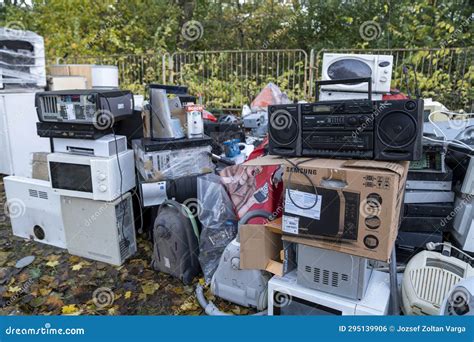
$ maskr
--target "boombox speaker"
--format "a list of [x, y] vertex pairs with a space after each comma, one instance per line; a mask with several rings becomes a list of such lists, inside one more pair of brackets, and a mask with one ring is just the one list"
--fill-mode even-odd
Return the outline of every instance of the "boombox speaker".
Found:
[[301, 136], [301, 123], [298, 104], [294, 104], [290, 105], [275, 105], [269, 107], [269, 124], [268, 128], [269, 134], [269, 152], [274, 155], [289, 156], [300, 156], [302, 147]]
[[379, 160], [392, 160], [396, 161], [403, 160], [419, 160], [422, 155], [423, 112], [423, 100], [420, 99], [416, 100], [374, 101], [375, 108], [374, 143], [374, 159]]

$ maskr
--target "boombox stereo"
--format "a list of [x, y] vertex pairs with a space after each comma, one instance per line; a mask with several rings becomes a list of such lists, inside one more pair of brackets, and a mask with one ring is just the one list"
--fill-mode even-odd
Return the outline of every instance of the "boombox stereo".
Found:
[[323, 101], [314, 103], [277, 105], [269, 107], [269, 154], [292, 157], [297, 156], [357, 159], [367, 159], [401, 161], [420, 160], [422, 153], [423, 100], [410, 100], [372, 101], [370, 97], [366, 100]]

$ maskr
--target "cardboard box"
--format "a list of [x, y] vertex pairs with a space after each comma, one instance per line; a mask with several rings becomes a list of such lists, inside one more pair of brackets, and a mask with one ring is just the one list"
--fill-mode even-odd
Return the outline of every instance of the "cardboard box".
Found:
[[86, 85], [87, 89], [90, 89], [92, 86], [92, 69], [93, 65], [85, 64], [66, 64], [64, 65], [53, 65], [49, 66], [49, 75], [54, 76], [81, 76], [85, 77], [87, 82]]
[[348, 160], [309, 158], [281, 159], [272, 155], [254, 160], [250, 164], [256, 163], [265, 165], [279, 163], [285, 165], [285, 171], [283, 176], [285, 188], [284, 213], [282, 219], [267, 224], [272, 228], [281, 227], [284, 235], [282, 240], [323, 248], [382, 261], [388, 261], [397, 235], [409, 162], [390, 162], [366, 160]]
[[34, 152], [32, 155], [32, 178], [35, 179], [49, 181], [49, 174], [48, 169], [47, 156], [50, 152]]
[[49, 76], [48, 79], [49, 90], [54, 91], [60, 90], [81, 89], [87, 89], [87, 81], [85, 77], [81, 76]]
[[282, 233], [278, 226], [276, 227], [254, 224], [241, 225], [239, 232], [240, 238], [240, 269], [255, 269], [264, 270], [276, 275], [281, 276], [296, 268], [296, 248], [295, 244], [286, 241], [282, 241]]

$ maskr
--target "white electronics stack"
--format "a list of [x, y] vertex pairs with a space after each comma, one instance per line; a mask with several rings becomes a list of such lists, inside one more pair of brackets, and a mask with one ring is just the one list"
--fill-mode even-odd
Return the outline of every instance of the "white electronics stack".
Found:
[[47, 140], [39, 138], [36, 134], [36, 126], [35, 93], [46, 87], [44, 42], [42, 37], [30, 31], [23, 31], [4, 28], [0, 28], [0, 53], [2, 57], [0, 67], [0, 174], [31, 177], [31, 168], [30, 161], [32, 152], [50, 152], [50, 146]]
[[129, 91], [102, 90], [70, 90], [41, 92], [35, 93], [35, 101], [38, 120], [37, 134], [50, 139], [40, 139], [51, 143], [54, 152], [46, 156], [48, 181], [12, 176], [4, 178], [8, 206], [14, 235], [67, 249], [72, 254], [120, 266], [124, 261], [136, 252], [136, 243], [131, 191], [135, 186], [135, 168], [133, 151], [127, 149], [127, 137], [115, 134], [114, 127], [115, 121], [133, 115], [133, 95]]
[[132, 203], [130, 191], [135, 187], [135, 180], [133, 150], [127, 150], [126, 137], [110, 134], [94, 140], [53, 138], [53, 147], [56, 152], [48, 155], [48, 169], [53, 191], [61, 196], [61, 208], [68, 251], [72, 254], [116, 265], [120, 265], [137, 251]]

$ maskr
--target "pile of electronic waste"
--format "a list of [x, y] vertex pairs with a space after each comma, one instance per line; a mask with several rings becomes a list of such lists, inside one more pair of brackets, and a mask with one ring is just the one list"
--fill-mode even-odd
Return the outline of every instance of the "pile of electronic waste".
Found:
[[[24, 166], [1, 172], [14, 175], [3, 178], [13, 235], [66, 249], [71, 254], [120, 266], [137, 251], [136, 232], [153, 242], [151, 266], [188, 284], [195, 282], [201, 273], [214, 296], [257, 310], [260, 315], [362, 315], [413, 314], [472, 314], [473, 261], [469, 253], [474, 252], [472, 196], [474, 171], [472, 129], [468, 128], [458, 137], [447, 137], [441, 123], [432, 119], [439, 109], [427, 107], [422, 99], [395, 93], [390, 88], [393, 58], [388, 55], [324, 54], [322, 81], [318, 82], [319, 100], [313, 103], [292, 103], [273, 83], [266, 86], [250, 107], [244, 108], [242, 118], [231, 115], [215, 116], [206, 111], [201, 99], [189, 94], [187, 87], [149, 84], [147, 99], [118, 88], [118, 75], [106, 68], [59, 65], [54, 69], [68, 79], [55, 80], [52, 92], [35, 87], [24, 111], [35, 111], [24, 118], [46, 146], [36, 150], [20, 136], [7, 135], [10, 146], [20, 146], [24, 158], [34, 151], [29, 174]], [[207, 315], [226, 315], [204, 296], [206, 291], [198, 284], [195, 295]], [[84, 89], [71, 89], [76, 83], [81, 76]], [[423, 126], [434, 126], [433, 131], [425, 134]], [[448, 118], [453, 114], [442, 108]]]

